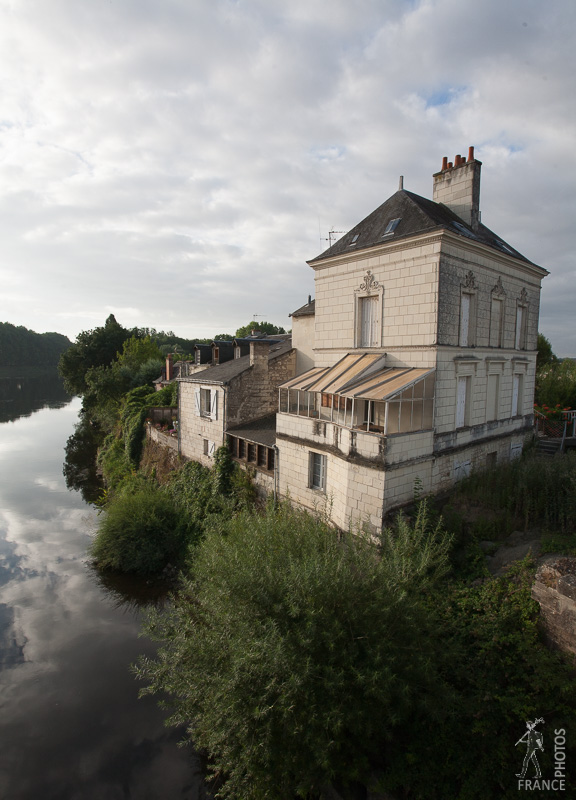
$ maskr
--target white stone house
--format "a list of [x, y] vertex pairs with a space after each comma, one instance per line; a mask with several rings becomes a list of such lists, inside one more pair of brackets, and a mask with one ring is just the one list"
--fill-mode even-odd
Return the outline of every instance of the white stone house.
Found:
[[[315, 273], [315, 302], [293, 314], [293, 342], [307, 341], [301, 364], [313, 355], [313, 367], [280, 387], [276, 432], [278, 484], [280, 493], [307, 508], [325, 507], [330, 519], [340, 527], [367, 522], [373, 530], [380, 528], [387, 512], [413, 499], [416, 493], [444, 490], [471, 470], [519, 455], [532, 426], [540, 284], [547, 271], [528, 260], [479, 221], [480, 165], [471, 147], [467, 159], [458, 156], [434, 175], [432, 202], [402, 188], [326, 251], [309, 262]], [[306, 326], [305, 336], [299, 336], [301, 322]]]
[[263, 337], [248, 342], [249, 354], [236, 357], [179, 380], [179, 452], [185, 458], [197, 461], [206, 466], [212, 466], [215, 450], [228, 441], [234, 459], [243, 465], [254, 469], [257, 484], [270, 491], [274, 490], [275, 464], [275, 416], [278, 386], [296, 373], [296, 355], [289, 336], [280, 340]]

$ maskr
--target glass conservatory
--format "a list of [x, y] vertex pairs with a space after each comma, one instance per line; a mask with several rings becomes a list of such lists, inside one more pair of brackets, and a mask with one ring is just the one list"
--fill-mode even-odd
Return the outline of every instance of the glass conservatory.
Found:
[[331, 422], [344, 427], [382, 435], [405, 433], [433, 428], [435, 373], [433, 369], [384, 367], [385, 356], [373, 354], [348, 354], [331, 368], [315, 368], [281, 385], [279, 389], [279, 412]]

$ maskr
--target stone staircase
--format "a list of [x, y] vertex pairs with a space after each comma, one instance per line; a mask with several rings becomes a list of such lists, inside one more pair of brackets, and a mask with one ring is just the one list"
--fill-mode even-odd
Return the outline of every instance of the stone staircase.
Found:
[[536, 451], [538, 456], [544, 458], [551, 458], [561, 451], [562, 439], [558, 438], [549, 438], [539, 437], [536, 446]]

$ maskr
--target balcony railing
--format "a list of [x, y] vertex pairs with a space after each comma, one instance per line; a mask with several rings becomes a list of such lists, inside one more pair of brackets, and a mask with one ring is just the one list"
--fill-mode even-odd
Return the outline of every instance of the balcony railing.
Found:
[[545, 415], [536, 409], [534, 412], [534, 425], [536, 433], [541, 437], [550, 438], [561, 438], [561, 449], [563, 449], [564, 443], [566, 438], [576, 437], [576, 410], [563, 411], [560, 419], [550, 419]]

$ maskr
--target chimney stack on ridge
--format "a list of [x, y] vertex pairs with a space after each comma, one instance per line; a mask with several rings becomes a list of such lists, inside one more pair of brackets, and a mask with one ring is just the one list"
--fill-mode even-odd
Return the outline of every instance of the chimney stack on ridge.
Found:
[[474, 230], [478, 228], [479, 218], [480, 178], [481, 162], [474, 158], [474, 147], [470, 146], [467, 160], [458, 153], [455, 158], [453, 163], [447, 161], [447, 157], [443, 158], [441, 171], [433, 175], [433, 198], [435, 202], [443, 204], [449, 208]]

